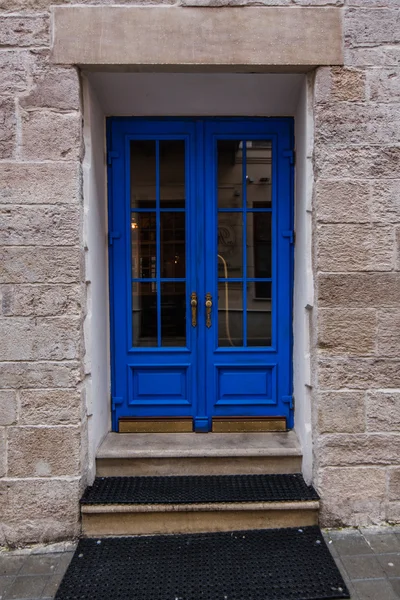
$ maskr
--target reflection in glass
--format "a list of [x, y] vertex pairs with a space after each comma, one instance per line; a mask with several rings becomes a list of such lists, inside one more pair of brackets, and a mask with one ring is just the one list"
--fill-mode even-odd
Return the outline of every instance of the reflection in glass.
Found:
[[153, 140], [135, 140], [131, 142], [130, 166], [131, 170], [130, 176], [131, 178], [131, 206], [138, 208], [156, 208], [156, 142]]
[[246, 179], [247, 183], [246, 190], [247, 208], [271, 208], [272, 174], [272, 148], [271, 141], [254, 140], [246, 142]]
[[235, 282], [220, 282], [218, 285], [218, 346], [227, 347], [225, 346], [234, 347], [243, 346], [243, 284]]
[[160, 214], [161, 220], [161, 277], [166, 278], [185, 278], [185, 213], [181, 212], [164, 212]]
[[161, 346], [177, 346], [179, 347], [186, 346], [186, 318], [185, 283], [181, 282], [169, 282], [161, 284]]
[[132, 278], [156, 278], [156, 213], [148, 212], [143, 213], [131, 213], [131, 238], [132, 260]]
[[269, 212], [265, 213], [247, 213], [247, 277], [252, 278], [271, 278], [271, 253], [272, 249], [271, 244], [271, 220], [272, 214]]
[[135, 347], [157, 347], [157, 299], [156, 284], [151, 282], [147, 283], [132, 283], [132, 345]]
[[272, 333], [272, 317], [271, 282], [247, 282], [247, 346], [270, 346]]
[[218, 140], [217, 145], [218, 183], [218, 208], [241, 208], [243, 203], [242, 186], [243, 175], [242, 166], [242, 142], [238, 140]]
[[242, 213], [231, 213], [226, 212], [218, 214], [218, 278], [224, 278], [241, 277], [243, 269], [242, 265], [243, 259], [242, 230], [242, 222], [243, 218]]
[[160, 140], [160, 208], [185, 208], [185, 140]]

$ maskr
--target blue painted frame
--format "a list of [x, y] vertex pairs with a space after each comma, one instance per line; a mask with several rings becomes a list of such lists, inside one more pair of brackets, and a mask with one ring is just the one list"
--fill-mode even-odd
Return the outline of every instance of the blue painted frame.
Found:
[[[212, 416], [286, 416], [289, 429], [293, 424], [292, 395], [292, 306], [293, 284], [293, 188], [293, 120], [289, 118], [279, 119], [255, 118], [153, 118], [109, 118], [107, 124], [108, 162], [110, 301], [112, 401], [113, 429], [118, 431], [118, 418], [133, 416], [193, 416], [196, 431], [210, 431]], [[273, 284], [273, 334], [271, 347], [217, 348], [217, 326], [206, 330], [204, 299], [208, 291], [217, 299], [217, 261], [216, 140], [229, 139], [271, 140], [273, 145], [273, 238], [274, 242], [272, 276]], [[131, 315], [130, 272], [130, 200], [129, 143], [135, 139], [186, 139], [186, 227], [187, 303], [186, 316], [188, 348], [131, 348], [128, 333], [132, 328]], [[273, 367], [271, 402], [263, 402], [255, 396], [246, 402], [218, 399], [218, 376], [225, 377], [224, 369], [234, 375], [248, 377], [249, 387], [256, 373], [262, 383], [262, 367]], [[155, 378], [146, 377], [154, 369], [169, 376], [173, 386], [178, 384], [179, 368], [185, 370], [186, 398], [180, 397], [176, 387], [176, 397], [155, 398], [138, 401], [138, 377], [143, 373], [143, 381], [153, 383], [149, 386], [154, 392]], [[190, 324], [190, 294], [193, 290], [198, 293], [198, 327], [194, 330]], [[156, 280], [160, 282], [158, 267]]]

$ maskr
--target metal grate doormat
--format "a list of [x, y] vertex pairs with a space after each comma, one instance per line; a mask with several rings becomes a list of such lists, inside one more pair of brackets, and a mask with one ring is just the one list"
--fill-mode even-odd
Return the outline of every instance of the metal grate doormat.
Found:
[[270, 502], [312, 500], [318, 500], [319, 498], [313, 487], [306, 484], [301, 474], [274, 474], [270, 475], [183, 476], [147, 477], [114, 477], [96, 478], [94, 484], [86, 490], [81, 500], [82, 504], [140, 504], [165, 503], [180, 504], [184, 503], [247, 502]]
[[318, 527], [305, 527], [300, 529], [295, 528], [182, 535], [162, 535], [81, 540], [54, 600], [321, 600], [350, 598], [347, 589]]

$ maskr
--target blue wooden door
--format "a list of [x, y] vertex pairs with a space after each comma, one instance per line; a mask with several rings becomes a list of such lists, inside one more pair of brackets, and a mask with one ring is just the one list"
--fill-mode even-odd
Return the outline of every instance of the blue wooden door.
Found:
[[288, 427], [292, 427], [292, 336], [291, 332], [293, 223], [292, 204], [292, 119], [134, 119], [114, 118], [108, 122], [110, 282], [113, 427], [117, 431], [120, 418], [161, 417], [192, 417], [195, 431], [211, 431], [213, 417], [285, 417]]

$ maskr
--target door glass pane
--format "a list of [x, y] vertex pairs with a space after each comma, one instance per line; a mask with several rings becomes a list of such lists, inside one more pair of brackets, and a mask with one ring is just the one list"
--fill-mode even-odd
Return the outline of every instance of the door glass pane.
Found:
[[156, 213], [147, 212], [145, 213], [131, 213], [131, 238], [132, 260], [132, 278], [156, 278]]
[[247, 346], [270, 346], [272, 333], [272, 310], [271, 287], [271, 282], [247, 282]]
[[254, 140], [246, 142], [246, 199], [248, 208], [262, 208], [271, 207], [272, 195], [271, 196], [272, 184], [272, 146], [271, 141]]
[[242, 186], [243, 175], [242, 154], [243, 143], [239, 140], [218, 140], [217, 145], [218, 179], [217, 187], [218, 189], [218, 208], [241, 208], [243, 203]]
[[272, 273], [271, 264], [272, 264], [271, 257], [272, 246], [271, 237], [271, 220], [272, 215], [270, 212], [254, 213], [247, 212], [247, 277], [252, 278], [270, 278]]
[[239, 282], [220, 282], [218, 285], [218, 345], [224, 347], [228, 346], [231, 347], [243, 346], [243, 284]]
[[149, 282], [143, 283], [132, 283], [132, 345], [135, 347], [142, 347], [157, 346], [157, 288], [156, 283]]
[[237, 278], [242, 277], [243, 269], [242, 267], [243, 259], [242, 223], [243, 217], [242, 213], [232, 213], [224, 212], [218, 214], [218, 278]]
[[130, 164], [131, 170], [130, 176], [131, 178], [131, 206], [138, 208], [156, 208], [156, 142], [153, 140], [135, 140], [131, 142]]
[[181, 282], [168, 282], [161, 284], [161, 330], [162, 346], [186, 346], [186, 304], [185, 283]]
[[164, 212], [160, 214], [161, 220], [161, 277], [166, 278], [185, 278], [185, 212]]
[[185, 140], [160, 140], [160, 208], [185, 208]]

